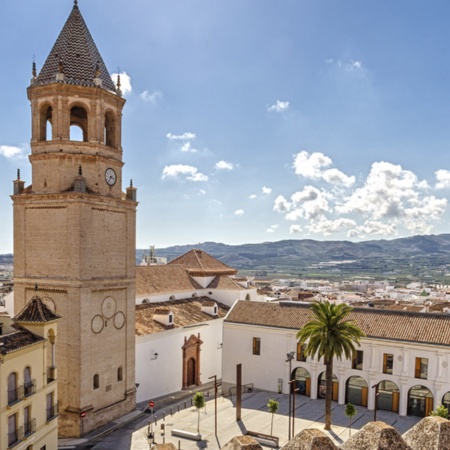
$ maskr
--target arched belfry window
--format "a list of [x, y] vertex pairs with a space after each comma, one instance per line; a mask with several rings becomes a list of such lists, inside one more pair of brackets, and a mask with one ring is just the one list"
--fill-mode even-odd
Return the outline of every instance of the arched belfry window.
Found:
[[104, 141], [106, 145], [112, 147], [116, 147], [116, 143], [115, 134], [116, 134], [115, 119], [114, 114], [110, 111], [108, 111], [105, 115]]
[[81, 141], [88, 142], [88, 115], [86, 110], [82, 107], [78, 106], [73, 106], [70, 111], [70, 140], [75, 141]]
[[39, 121], [39, 140], [42, 141], [52, 140], [52, 107], [46, 103], [45, 105], [41, 106], [40, 110]]

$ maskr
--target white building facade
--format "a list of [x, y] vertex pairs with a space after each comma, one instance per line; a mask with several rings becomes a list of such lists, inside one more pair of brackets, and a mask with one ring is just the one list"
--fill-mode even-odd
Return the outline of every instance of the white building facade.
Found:
[[[367, 336], [361, 340], [355, 360], [334, 360], [333, 399], [340, 404], [350, 403], [374, 409], [376, 394], [378, 399], [377, 408], [397, 412], [401, 415], [425, 416], [440, 403], [450, 406], [450, 318], [442, 314], [426, 314], [357, 308], [350, 314]], [[304, 357], [295, 335], [310, 317], [309, 307], [291, 302], [275, 304], [244, 302], [237, 302], [224, 321], [223, 350], [223, 392], [235, 385], [235, 366], [242, 362], [244, 384], [252, 384], [256, 388], [287, 393], [289, 379], [295, 379], [299, 395], [306, 395], [313, 399], [325, 396], [325, 366], [322, 361]], [[291, 362], [287, 354], [292, 352]]]

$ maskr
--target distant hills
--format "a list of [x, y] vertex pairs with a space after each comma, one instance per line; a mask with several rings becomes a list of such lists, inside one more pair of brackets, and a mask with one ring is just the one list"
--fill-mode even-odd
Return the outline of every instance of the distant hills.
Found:
[[[355, 243], [348, 241], [319, 241], [307, 239], [299, 240], [286, 240], [256, 244], [229, 245], [212, 242], [206, 242], [194, 245], [185, 245], [156, 249], [156, 256], [167, 257], [169, 261], [194, 248], [202, 249], [223, 262], [241, 271], [267, 275], [280, 274], [295, 276], [325, 276], [329, 277], [354, 275], [384, 278], [388, 276], [414, 278], [425, 278], [443, 282], [450, 280], [446, 275], [450, 270], [450, 233], [439, 235], [426, 235], [388, 240], [374, 240]], [[137, 250], [137, 260], [140, 264], [144, 250]]]
[[[167, 257], [169, 261], [194, 248], [202, 249], [226, 264], [239, 270], [240, 274], [272, 277], [297, 276], [308, 278], [328, 278], [359, 277], [366, 276], [381, 279], [394, 279], [398, 281], [419, 280], [441, 283], [450, 285], [450, 234], [424, 235], [388, 240], [374, 240], [355, 243], [348, 241], [319, 241], [307, 239], [297, 240], [284, 240], [276, 242], [267, 242], [256, 244], [228, 245], [222, 243], [206, 242], [194, 245], [181, 245], [156, 249], [156, 256]], [[12, 255], [0, 255], [0, 264], [12, 263]], [[136, 260], [140, 264], [144, 252], [148, 254], [148, 249], [137, 249]]]

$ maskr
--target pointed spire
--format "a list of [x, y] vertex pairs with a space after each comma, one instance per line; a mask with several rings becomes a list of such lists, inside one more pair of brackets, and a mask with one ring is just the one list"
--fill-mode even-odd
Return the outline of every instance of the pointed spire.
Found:
[[118, 66], [117, 83], [117, 87], [116, 91], [117, 95], [122, 96], [121, 86], [120, 73], [120, 69]]
[[78, 4], [78, 0], [74, 0], [74, 6], [77, 6]]
[[34, 288], [34, 291], [37, 292], [38, 290], [38, 285], [36, 281]]
[[36, 67], [35, 59], [33, 55], [32, 70], [32, 74], [33, 78], [36, 78], [37, 74]]
[[102, 88], [110, 91], [115, 92], [116, 88], [101, 56], [98, 50], [78, 7], [78, 2], [74, 0], [74, 6], [52, 49], [49, 54], [37, 78], [37, 84], [47, 84], [54, 83], [56, 75], [61, 72], [59, 66], [59, 61], [63, 61], [64, 65], [64, 80], [58, 80], [70, 84], [85, 86], [96, 86], [93, 79], [93, 75], [96, 70], [96, 63], [99, 67], [100, 78], [102, 81]]
[[17, 169], [17, 180], [20, 180], [20, 169]]
[[79, 164], [78, 175], [81, 176], [83, 175], [82, 169], [82, 166], [80, 165]]
[[134, 187], [133, 186], [133, 181], [134, 180], [130, 179], [130, 188]]

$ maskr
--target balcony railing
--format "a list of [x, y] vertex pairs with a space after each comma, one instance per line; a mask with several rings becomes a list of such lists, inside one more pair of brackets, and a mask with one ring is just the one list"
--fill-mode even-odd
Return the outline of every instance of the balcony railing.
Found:
[[50, 421], [54, 419], [58, 416], [59, 411], [58, 408], [58, 404], [54, 404], [49, 408], [47, 408], [47, 421]]
[[24, 423], [23, 429], [24, 437], [27, 437], [35, 433], [36, 431], [36, 421], [37, 420], [33, 419], [31, 421]]
[[23, 386], [20, 386], [14, 389], [8, 390], [8, 406], [10, 406], [22, 400], [24, 396], [24, 390]]
[[19, 428], [12, 432], [13, 433], [8, 433], [8, 449], [10, 449], [14, 447], [20, 443], [23, 439], [23, 429], [24, 428], [20, 427]]
[[36, 390], [36, 382], [35, 380], [31, 380], [31, 381], [25, 383], [24, 386], [24, 396], [25, 398], [35, 394]]

